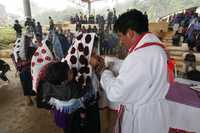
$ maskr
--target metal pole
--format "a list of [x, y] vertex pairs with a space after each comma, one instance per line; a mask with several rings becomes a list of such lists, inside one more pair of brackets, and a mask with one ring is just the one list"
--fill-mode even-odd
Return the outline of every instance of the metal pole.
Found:
[[88, 1], [88, 7], [89, 17], [91, 14], [91, 3], [92, 2]]
[[24, 8], [25, 18], [30, 18], [31, 20], [31, 13], [30, 0], [23, 0], [23, 4]]

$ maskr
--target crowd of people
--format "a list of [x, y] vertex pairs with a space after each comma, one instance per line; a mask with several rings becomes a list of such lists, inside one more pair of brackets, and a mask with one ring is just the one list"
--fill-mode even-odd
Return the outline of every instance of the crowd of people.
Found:
[[194, 53], [195, 52], [199, 53], [200, 51], [200, 18], [198, 14], [198, 13], [195, 12], [195, 10], [190, 10], [183, 13], [179, 13], [169, 18], [170, 26], [174, 29], [172, 30], [176, 32], [172, 38], [172, 42], [174, 46], [180, 46], [183, 44], [181, 43], [186, 43], [188, 46], [188, 51], [190, 52], [186, 53], [186, 54], [184, 58], [185, 67], [184, 72], [184, 77], [189, 79], [199, 81], [198, 76], [199, 78], [199, 72], [196, 67], [197, 62], [196, 57]]
[[188, 44], [189, 49], [192, 49], [198, 51], [196, 52], [200, 52], [200, 18], [196, 12], [195, 14], [195, 10], [193, 11], [188, 11], [184, 13], [180, 13], [170, 18], [170, 23], [172, 26], [174, 31], [176, 32], [173, 38], [173, 44], [176, 46], [178, 46], [183, 42], [189, 43]]
[[[43, 33], [42, 31], [42, 27], [40, 23], [41, 22], [37, 22], [36, 24], [35, 19], [33, 19], [27, 18], [24, 24], [24, 26], [27, 32], [31, 33], [35, 34], [33, 35], [40, 34], [42, 37]], [[15, 20], [14, 26], [13, 27], [16, 33], [16, 38], [20, 38], [22, 35], [22, 31], [23, 25], [22, 27], [18, 20]]]
[[[28, 105], [32, 105], [33, 101], [32, 96], [36, 96], [37, 107], [46, 109], [52, 111], [56, 125], [64, 130], [64, 133], [109, 133], [113, 132], [118, 133], [157, 133], [168, 132], [177, 127], [178, 129], [178, 121], [171, 127], [172, 120], [170, 115], [162, 111], [165, 109], [160, 105], [168, 105], [166, 98], [169, 88], [169, 84], [174, 82], [173, 75], [173, 64], [165, 50], [164, 46], [157, 36], [149, 32], [149, 24], [147, 15], [136, 9], [132, 9], [122, 14], [114, 21], [114, 16], [108, 9], [107, 26], [92, 27], [84, 28], [84, 26], [76, 29], [78, 33], [73, 33], [69, 30], [63, 32], [62, 27], [56, 28], [53, 19], [49, 16], [49, 34], [45, 35], [41, 32], [42, 26], [35, 25], [35, 19], [28, 19], [25, 23], [26, 29], [26, 33], [22, 35], [22, 27], [17, 20], [14, 28], [16, 29], [17, 39], [11, 56], [15, 65], [20, 78], [24, 94], [27, 97]], [[115, 57], [111, 58], [113, 61], [106, 61], [106, 57], [100, 55], [112, 54], [113, 48], [120, 42], [127, 52], [126, 58], [122, 59]], [[100, 116], [100, 99], [106, 107], [112, 110], [110, 114], [117, 114], [116, 120], [114, 118], [105, 125]], [[93, 19], [89, 20], [85, 20], [77, 15], [75, 19], [75, 23], [89, 22], [93, 22]], [[110, 47], [108, 52], [101, 46]], [[108, 131], [103, 131], [104, 126], [108, 126]], [[97, 52], [100, 45], [100, 53]], [[189, 121], [181, 121], [186, 124]], [[166, 119], [165, 115], [171, 118]], [[110, 33], [111, 29], [113, 29], [113, 33]], [[112, 27], [112, 22], [115, 25]], [[193, 129], [198, 131], [198, 129], [194, 128]], [[72, 24], [74, 21], [72, 18]], [[114, 120], [115, 126], [113, 125]]]
[[79, 15], [77, 14], [73, 17], [72, 15], [70, 19], [70, 20], [72, 24], [76, 24], [77, 26], [77, 30], [79, 30], [80, 29], [82, 24], [99, 24], [97, 25], [101, 28], [99, 29], [104, 29], [105, 24], [106, 25], [106, 29], [108, 30], [112, 30], [112, 24], [114, 24], [117, 19], [117, 16], [115, 8], [113, 8], [113, 11], [109, 9], [107, 9], [107, 14], [106, 16], [98, 14], [97, 15], [93, 15], [93, 14], [88, 17], [81, 12], [80, 11]]

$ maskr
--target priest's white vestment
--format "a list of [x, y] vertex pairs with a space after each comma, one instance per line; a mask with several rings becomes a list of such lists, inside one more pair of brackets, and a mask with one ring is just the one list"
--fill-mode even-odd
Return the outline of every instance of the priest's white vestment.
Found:
[[[119, 75], [115, 78], [111, 70], [106, 70], [102, 73], [101, 80], [101, 84], [106, 93], [107, 97], [111, 102], [118, 103], [125, 106], [125, 111], [123, 116], [122, 125], [122, 133], [145, 133], [140, 131], [141, 127], [139, 126], [145, 127], [142, 125], [140, 125], [141, 121], [138, 117], [138, 110], [145, 105], [159, 102], [158, 103], [164, 99], [169, 87], [168, 79], [167, 64], [167, 56], [163, 48], [156, 46], [151, 46], [142, 48], [135, 51], [133, 50], [125, 59], [122, 63], [119, 71]], [[152, 42], [161, 43], [159, 39], [155, 35], [151, 33], [146, 33], [142, 38], [134, 49], [135, 49], [143, 45], [143, 44]], [[152, 132], [147, 129], [148, 133], [164, 133], [162, 132]], [[154, 123], [154, 121], [151, 122]]]

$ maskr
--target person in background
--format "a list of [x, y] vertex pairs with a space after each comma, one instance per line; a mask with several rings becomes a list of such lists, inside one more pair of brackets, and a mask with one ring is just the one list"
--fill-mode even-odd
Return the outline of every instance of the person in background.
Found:
[[55, 27], [54, 28], [54, 23], [53, 19], [49, 16], [49, 31], [52, 32], [53, 31]]
[[36, 34], [36, 23], [35, 19], [32, 19], [31, 23], [33, 30], [35, 36]]
[[108, 14], [107, 15], [107, 30], [109, 30], [109, 32], [112, 28], [113, 14], [113, 12], [108, 9], [107, 10]]
[[190, 48], [189, 53], [187, 53], [184, 59], [185, 65], [185, 73], [188, 73], [189, 71], [189, 67], [192, 67], [192, 70], [195, 70], [196, 66], [196, 56], [194, 54], [192, 48], [191, 50]]
[[41, 47], [42, 45], [42, 35], [38, 33], [37, 35], [36, 33], [36, 43], [35, 41], [36, 47]]
[[82, 26], [81, 31], [83, 33], [87, 33], [87, 28], [86, 30], [85, 26]]
[[92, 28], [91, 25], [88, 25], [87, 33], [91, 33], [92, 32]]
[[98, 30], [96, 26], [94, 26], [92, 30], [92, 32], [96, 33], [97, 35]]
[[117, 9], [113, 8], [113, 15], [114, 13], [113, 18], [113, 24], [116, 22], [117, 18], [116, 10]]
[[24, 24], [26, 29], [26, 33], [32, 36], [33, 38], [33, 33], [34, 33], [32, 19], [30, 18], [26, 18], [25, 24]]
[[20, 38], [22, 34], [22, 26], [20, 25], [18, 20], [15, 20], [15, 22], [14, 27], [13, 27], [16, 32], [16, 38]]
[[187, 79], [188, 79], [196, 81], [200, 81], [200, 71], [199, 71], [195, 68], [197, 67], [193, 68], [193, 70], [189, 71], [190, 72], [186, 73]]
[[4, 61], [5, 60], [0, 59], [0, 79], [2, 79], [4, 81], [8, 81], [9, 82], [8, 78], [7, 78], [6, 74], [10, 69], [11, 71], [9, 64]]
[[147, 19], [148, 19], [148, 16], [146, 11], [145, 10], [144, 14]]
[[26, 99], [26, 104], [30, 106], [34, 104], [33, 103], [31, 96], [35, 96], [35, 92], [32, 89], [32, 85], [31, 68], [31, 62], [32, 56], [33, 56], [36, 49], [36, 48], [32, 46], [32, 34], [30, 34], [26, 33], [22, 38], [21, 40], [21, 38], [16, 41], [16, 45], [14, 48], [11, 56], [14, 64], [16, 68], [17, 72], [19, 75], [22, 86], [23, 92]]
[[[69, 44], [73, 44], [72, 43], [74, 36], [72, 32], [71, 32], [69, 28], [65, 33], [65, 37], [66, 37]], [[82, 32], [84, 33], [83, 30]], [[86, 29], [85, 28], [85, 30], [86, 30]]]
[[159, 33], [158, 34], [158, 38], [162, 41], [163, 41], [164, 33], [162, 29], [161, 29]]
[[36, 29], [36, 34], [40, 34], [42, 37], [43, 33], [42, 31], [42, 27], [40, 23], [41, 22], [37, 22]]

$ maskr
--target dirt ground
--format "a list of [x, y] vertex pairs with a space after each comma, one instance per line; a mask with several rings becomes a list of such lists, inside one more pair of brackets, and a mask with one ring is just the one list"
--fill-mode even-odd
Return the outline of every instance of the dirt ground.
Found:
[[0, 133], [63, 133], [62, 129], [57, 128], [53, 120], [52, 114], [46, 110], [42, 109], [39, 109], [33, 106], [28, 106], [25, 104], [25, 100], [23, 95], [21, 86], [18, 77], [15, 77], [15, 69], [10, 59], [2, 59], [4, 60], [8, 63], [9, 63], [11, 67], [11, 71], [7, 73], [7, 77], [10, 79], [10, 83], [8, 84], [0, 80], [0, 129]]

